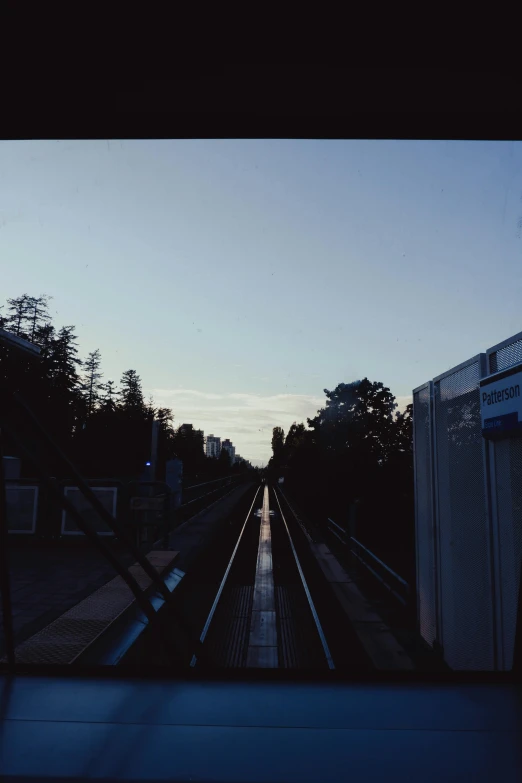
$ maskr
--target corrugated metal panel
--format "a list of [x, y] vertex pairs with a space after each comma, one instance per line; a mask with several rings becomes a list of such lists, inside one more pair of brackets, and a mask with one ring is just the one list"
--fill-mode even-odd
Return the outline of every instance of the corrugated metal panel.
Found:
[[498, 561], [500, 566], [499, 581], [501, 593], [501, 633], [503, 656], [502, 668], [508, 670], [512, 669], [516, 626], [518, 597], [521, 573], [522, 551], [522, 440], [511, 439], [495, 443], [495, 464], [497, 511], [499, 523], [498, 527], [499, 557]]
[[413, 393], [415, 488], [416, 553], [417, 561], [417, 600], [419, 629], [423, 638], [432, 646], [437, 634], [436, 560], [436, 532], [434, 519], [432, 473], [431, 403], [430, 399], [431, 385], [427, 384]]
[[441, 640], [445, 659], [449, 666], [458, 670], [492, 670], [495, 664], [494, 650], [493, 601], [489, 520], [486, 495], [480, 412], [479, 382], [483, 369], [484, 356], [481, 355], [439, 377], [434, 384], [435, 464], [437, 485], [436, 501], [440, 560], [438, 570], [440, 585]]
[[488, 362], [488, 370], [489, 374], [496, 373], [522, 362], [522, 332], [509, 338], [502, 343], [487, 350]]

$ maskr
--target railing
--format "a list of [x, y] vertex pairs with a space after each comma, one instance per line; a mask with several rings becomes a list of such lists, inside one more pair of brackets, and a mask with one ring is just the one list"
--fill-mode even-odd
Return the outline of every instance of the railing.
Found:
[[[69, 509], [65, 509], [51, 491], [48, 485], [39, 478], [10, 479], [5, 482], [7, 526], [9, 535], [47, 539], [70, 538], [76, 536], [84, 537], [84, 533], [79, 528]], [[86, 482], [96, 497], [119, 526], [123, 526], [126, 515], [125, 493], [126, 485], [120, 479], [93, 479]], [[66, 480], [49, 479], [55, 489], [72, 503], [76, 510], [85, 516], [98, 534], [111, 536], [115, 534], [85, 499], [78, 488], [74, 479]]]
[[186, 491], [205, 486], [219, 482], [223, 482], [229, 479], [237, 478], [239, 474], [231, 474], [231, 475], [200, 483], [183, 488]]
[[184, 488], [183, 492], [186, 494], [193, 490], [207, 488], [213, 485], [217, 484], [217, 486], [213, 486], [209, 491], [200, 492], [196, 493], [196, 496], [190, 499], [185, 499], [181, 506], [181, 509], [185, 509], [193, 504], [218, 492], [223, 488], [230, 485], [235, 481], [237, 484], [241, 477], [241, 474], [236, 474], [234, 475], [194, 485]]
[[[407, 606], [410, 598], [410, 588], [407, 582], [382, 561], [374, 554], [358, 541], [351, 536], [350, 541], [352, 555], [388, 590], [403, 606]], [[385, 579], [391, 580], [396, 582], [396, 590]], [[371, 558], [372, 566], [366, 561], [365, 556]], [[382, 577], [378, 572], [379, 569], [385, 573]]]
[[332, 519], [328, 518], [328, 529], [343, 545], [349, 547], [350, 554], [370, 573], [371, 573], [390, 594], [405, 607], [409, 605], [411, 597], [410, 587], [408, 583], [365, 546], [337, 524]]
[[[207, 503], [220, 498], [221, 493], [241, 482], [244, 474], [235, 474], [183, 487], [181, 492], [173, 493], [165, 482], [155, 481], [122, 481], [114, 478], [88, 479], [87, 483], [104, 507], [122, 528], [141, 541], [143, 531], [146, 539], [155, 535], [153, 528], [159, 528], [163, 535]], [[39, 478], [31, 479], [6, 480], [6, 505], [8, 534], [21, 540], [34, 538], [50, 540], [84, 538], [84, 534], [78, 527], [70, 512], [62, 508]], [[97, 533], [104, 536], [114, 537], [114, 533], [101, 518], [95, 510], [86, 503], [74, 480], [53, 480], [61, 494], [73, 503], [79, 512], [87, 516]]]

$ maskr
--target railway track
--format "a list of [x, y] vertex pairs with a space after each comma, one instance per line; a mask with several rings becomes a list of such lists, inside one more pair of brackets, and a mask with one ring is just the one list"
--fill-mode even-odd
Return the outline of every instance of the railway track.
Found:
[[229, 527], [211, 553], [187, 582], [182, 600], [185, 616], [191, 618], [193, 625], [199, 624], [199, 638], [202, 652], [193, 655], [189, 665], [199, 669], [225, 669], [242, 668], [328, 670], [351, 668], [368, 668], [368, 663], [342, 613], [336, 610], [335, 602], [313, 557], [299, 522], [276, 489], [263, 484], [257, 488], [242, 519], [231, 520]]

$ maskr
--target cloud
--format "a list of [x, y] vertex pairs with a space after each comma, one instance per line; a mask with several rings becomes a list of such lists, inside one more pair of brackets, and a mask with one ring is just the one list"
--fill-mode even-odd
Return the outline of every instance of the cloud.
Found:
[[288, 394], [266, 395], [236, 392], [227, 394], [209, 393], [191, 389], [166, 389], [154, 388], [144, 390], [147, 396], [152, 395], [156, 405], [172, 408], [176, 424], [189, 422], [206, 434], [212, 434], [231, 439], [236, 447], [236, 451], [246, 458], [266, 463], [271, 454], [272, 427], [281, 426], [286, 432], [294, 421], [306, 423], [307, 417], [313, 416], [324, 403], [324, 398], [310, 395]]
[[166, 399], [172, 397], [197, 397], [205, 399], [222, 399], [223, 395], [212, 393], [202, 392], [197, 390], [185, 389], [153, 389], [148, 392], [153, 394], [153, 396], [157, 395], [163, 399]]
[[[265, 464], [271, 456], [272, 427], [281, 426], [286, 433], [294, 421], [306, 423], [307, 417], [313, 417], [325, 403], [324, 397], [286, 393], [267, 395], [238, 392], [223, 394], [204, 392], [192, 389], [163, 389], [156, 388], [144, 390], [147, 396], [152, 395], [156, 405], [172, 408], [176, 425], [187, 422], [204, 431], [205, 435], [211, 434], [231, 439], [239, 453], [245, 458]], [[396, 397], [399, 411], [403, 411], [412, 400], [411, 394]]]

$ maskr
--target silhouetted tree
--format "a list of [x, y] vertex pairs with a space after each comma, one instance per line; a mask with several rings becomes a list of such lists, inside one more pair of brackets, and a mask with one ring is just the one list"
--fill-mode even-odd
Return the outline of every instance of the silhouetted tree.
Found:
[[182, 424], [175, 432], [172, 438], [172, 451], [184, 462], [184, 473], [188, 475], [197, 474], [203, 469], [206, 464], [207, 460], [204, 453], [204, 441], [203, 436], [200, 431], [194, 429], [193, 424]]
[[273, 428], [272, 441], [272, 451], [273, 453], [271, 463], [272, 470], [276, 472], [280, 472], [283, 466], [285, 450], [285, 440], [284, 431], [281, 427], [277, 426]]
[[28, 319], [30, 315], [31, 303], [31, 298], [27, 293], [15, 298], [11, 298], [7, 300], [8, 305], [7, 328], [17, 336], [29, 339], [28, 332], [26, 328]]
[[371, 382], [366, 378], [349, 384], [339, 384], [334, 391], [324, 390], [327, 398], [326, 407], [320, 410], [315, 418], [308, 420], [309, 426], [318, 433], [320, 446], [327, 455], [344, 454], [349, 450], [355, 448], [367, 457], [372, 456], [379, 462], [386, 459], [392, 438], [393, 422], [393, 412], [397, 406], [393, 394], [380, 382]]
[[86, 398], [86, 404], [87, 416], [91, 416], [100, 398], [100, 393], [103, 387], [101, 383], [102, 373], [100, 372], [101, 362], [101, 358], [99, 348], [89, 354], [83, 365], [84, 371], [82, 387]]
[[26, 319], [28, 323], [28, 330], [29, 339], [34, 342], [40, 328], [49, 323], [50, 318], [48, 310], [48, 305], [50, 297], [46, 295], [41, 295], [38, 297], [27, 297], [27, 306]]
[[123, 412], [141, 415], [145, 415], [145, 405], [140, 377], [135, 370], [129, 369], [123, 373], [120, 382], [120, 402]]
[[100, 397], [100, 405], [99, 405], [101, 412], [113, 414], [116, 410], [117, 404], [118, 392], [115, 387], [115, 384], [111, 379], [104, 384], [101, 385], [100, 389], [102, 393]]
[[339, 384], [333, 391], [325, 390], [326, 404], [308, 422], [308, 427], [293, 422], [282, 445], [279, 429], [274, 430], [273, 455], [269, 463], [268, 472], [272, 480], [284, 474], [285, 485], [302, 503], [308, 514], [318, 523], [330, 516], [344, 526], [348, 521], [352, 504], [357, 500], [359, 522], [358, 535], [373, 549], [382, 553], [406, 551], [407, 561], [398, 559], [403, 573], [408, 574], [407, 565], [412, 565], [414, 548], [412, 422], [412, 405], [403, 412], [394, 412], [397, 406], [393, 394], [381, 382], [371, 382], [365, 378], [360, 381]]
[[230, 456], [227, 450], [223, 446], [218, 460], [220, 471], [224, 474], [230, 473], [231, 463]]
[[398, 411], [396, 413], [394, 432], [394, 446], [399, 452], [413, 453], [413, 405], [411, 402], [402, 413]]

